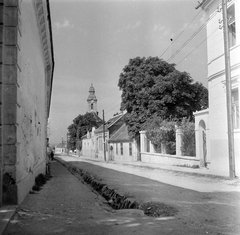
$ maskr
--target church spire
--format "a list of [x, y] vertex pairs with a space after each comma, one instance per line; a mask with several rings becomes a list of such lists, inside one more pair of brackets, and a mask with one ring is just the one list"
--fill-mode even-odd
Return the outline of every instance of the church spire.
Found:
[[89, 93], [87, 101], [88, 103], [88, 112], [93, 112], [97, 113], [97, 99], [95, 94], [95, 90], [92, 83], [91, 84], [91, 85], [89, 89]]

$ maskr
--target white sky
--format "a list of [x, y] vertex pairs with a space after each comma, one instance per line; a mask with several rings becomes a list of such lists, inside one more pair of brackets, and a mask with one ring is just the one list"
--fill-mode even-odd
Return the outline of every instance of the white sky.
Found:
[[[124, 66], [128, 64], [130, 58], [140, 57], [157, 56], [166, 60], [186, 42], [206, 20], [201, 9], [195, 10], [198, 0], [149, 0], [145, 1], [137, 0], [89, 0], [85, 1], [79, 0], [50, 0], [55, 65], [50, 116], [50, 143], [55, 144], [61, 142], [62, 136], [66, 140], [67, 128], [78, 114], [84, 114], [88, 111], [87, 101], [88, 93], [91, 83], [93, 83], [98, 101], [97, 106], [101, 118], [103, 108], [105, 112], [105, 118], [108, 119], [119, 110], [121, 99], [121, 93], [117, 85], [120, 74]], [[207, 87], [206, 42], [200, 45], [206, 38], [206, 28], [204, 27], [170, 63], [176, 63], [178, 70], [188, 72], [195, 81], [200, 81]], [[183, 33], [179, 35], [198, 13], [196, 18]], [[173, 39], [172, 47], [170, 39]], [[169, 49], [163, 54], [168, 47]]]

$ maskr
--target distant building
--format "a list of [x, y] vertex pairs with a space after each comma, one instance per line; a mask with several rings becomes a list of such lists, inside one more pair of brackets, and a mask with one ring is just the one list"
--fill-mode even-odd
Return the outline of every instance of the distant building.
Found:
[[[208, 75], [209, 105], [209, 109], [200, 111], [195, 113], [196, 145], [197, 146], [196, 153], [202, 164], [202, 166], [206, 166], [219, 172], [220, 175], [229, 175], [229, 165], [228, 140], [226, 92], [225, 56], [224, 49], [224, 42], [222, 25], [222, 1], [218, 0], [203, 0], [201, 7], [206, 12], [208, 17], [207, 26], [207, 45], [208, 65], [207, 63]], [[227, 12], [230, 49], [231, 73], [231, 82], [232, 104], [234, 132], [235, 150], [235, 159], [236, 175], [240, 177], [240, 130], [239, 107], [240, 73], [240, 5], [240, 1], [233, 0], [228, 1]]]
[[35, 177], [41, 173], [45, 175], [46, 169], [47, 131], [47, 122], [49, 115], [51, 99], [52, 86], [54, 63], [51, 22], [49, 0], [25, 0], [17, 1], [3, 0], [0, 5], [0, 25], [1, 30], [0, 39], [0, 91], [1, 95], [0, 110], [0, 114], [1, 118], [0, 122], [0, 147], [1, 151], [0, 158], [0, 206], [3, 204], [20, 204], [35, 184]]
[[98, 129], [94, 128], [90, 131], [84, 136], [82, 138], [82, 156], [89, 158], [96, 158], [104, 160], [104, 134], [105, 136], [105, 155], [107, 161], [115, 161], [113, 160], [122, 161], [137, 161], [137, 150], [135, 141], [129, 137], [127, 127], [124, 120], [124, 114], [120, 114], [113, 117], [106, 122], [104, 126], [104, 131], [102, 124]]
[[81, 155], [88, 158], [97, 158], [96, 147], [97, 141], [96, 143], [95, 132], [96, 127], [93, 127], [92, 130], [89, 130], [86, 135], [82, 136], [81, 140], [82, 142], [82, 148]]
[[58, 154], [67, 153], [67, 143], [65, 142], [61, 143], [59, 143], [59, 144], [55, 146], [55, 153]]
[[106, 159], [110, 159], [109, 152], [109, 146], [108, 141], [111, 137], [113, 133], [114, 133], [122, 126], [124, 122], [123, 118], [123, 114], [122, 114], [115, 116], [110, 119], [105, 123], [104, 128], [106, 130], [103, 130], [103, 125], [102, 125], [97, 129], [95, 130], [96, 146], [96, 157], [102, 159], [104, 159], [104, 134], [105, 136], [105, 147]]
[[109, 158], [110, 160], [123, 161], [137, 161], [137, 151], [136, 142], [130, 138], [129, 134], [128, 133], [128, 129], [126, 124], [125, 121], [116, 132], [112, 134], [108, 142], [109, 144]]
[[93, 112], [97, 114], [97, 99], [95, 94], [95, 90], [93, 86], [93, 85], [92, 83], [89, 89], [89, 93], [87, 101], [88, 103], [88, 112]]

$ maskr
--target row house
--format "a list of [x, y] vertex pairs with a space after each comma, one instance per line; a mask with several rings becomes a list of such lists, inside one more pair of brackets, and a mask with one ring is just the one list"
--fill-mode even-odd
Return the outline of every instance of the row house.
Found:
[[[107, 121], [104, 126], [102, 125], [96, 129], [94, 128], [90, 131], [84, 136], [82, 138], [82, 156], [89, 158], [96, 158], [104, 161], [104, 156], [107, 161], [115, 160], [120, 161], [133, 161], [136, 157], [136, 152], [137, 150], [135, 142], [129, 137], [127, 127], [124, 121], [124, 114], [120, 114], [115, 116]], [[104, 146], [104, 134], [105, 136], [105, 149]], [[104, 148], [105, 150], [105, 157], [104, 154]]]

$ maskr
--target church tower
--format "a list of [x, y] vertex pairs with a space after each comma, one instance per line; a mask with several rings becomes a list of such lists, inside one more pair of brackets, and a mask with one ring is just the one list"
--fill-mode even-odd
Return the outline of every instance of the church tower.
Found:
[[97, 99], [95, 94], [95, 90], [93, 86], [93, 85], [92, 83], [89, 89], [89, 95], [87, 100], [88, 104], [88, 112], [95, 112], [97, 115]]

